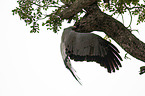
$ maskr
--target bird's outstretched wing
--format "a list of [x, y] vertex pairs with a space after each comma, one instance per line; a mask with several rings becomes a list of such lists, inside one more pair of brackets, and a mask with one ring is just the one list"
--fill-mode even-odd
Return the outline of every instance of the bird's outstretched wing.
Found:
[[120, 66], [121, 67], [120, 59], [122, 62], [122, 59], [120, 55], [119, 56], [119, 51], [114, 45], [109, 42], [105, 40], [101, 37], [95, 34], [91, 33], [79, 33], [74, 31], [72, 27], [69, 27], [64, 30], [62, 37], [62, 41], [65, 47], [64, 46], [65, 53], [69, 58], [75, 61], [86, 61], [90, 62], [93, 61], [99, 63], [100, 63], [100, 65], [106, 68], [108, 68], [107, 69], [109, 73], [114, 72], [115, 72], [116, 68], [118, 71]]

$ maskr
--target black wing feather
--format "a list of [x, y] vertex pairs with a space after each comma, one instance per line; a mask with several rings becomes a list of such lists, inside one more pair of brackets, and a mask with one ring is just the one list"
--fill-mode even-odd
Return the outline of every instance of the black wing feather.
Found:
[[[119, 70], [119, 67], [121, 67], [120, 59], [122, 62], [122, 59], [120, 55], [119, 56], [119, 51], [114, 45], [109, 42], [105, 40], [101, 37], [92, 33], [78, 33], [71, 29], [73, 28], [69, 27], [64, 30], [62, 37], [62, 42], [64, 43], [65, 47], [65, 53], [67, 56], [67, 60], [68, 62], [69, 58], [75, 61], [85, 61], [89, 62], [93, 61], [98, 63], [105, 68], [107, 68], [108, 73], [115, 72], [115, 70]], [[79, 79], [76, 74], [75, 76], [74, 70], [69, 64], [68, 65], [66, 61], [64, 62], [66, 66], [70, 71], [77, 81], [81, 84], [78, 79]]]

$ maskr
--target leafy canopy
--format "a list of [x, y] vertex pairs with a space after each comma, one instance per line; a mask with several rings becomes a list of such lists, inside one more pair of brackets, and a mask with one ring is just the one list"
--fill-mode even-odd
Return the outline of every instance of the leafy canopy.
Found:
[[[33, 33], [39, 32], [39, 25], [40, 21], [42, 22], [42, 26], [47, 26], [47, 29], [52, 30], [56, 33], [60, 28], [61, 30], [62, 22], [65, 20], [60, 18], [60, 14], [64, 9], [69, 7], [75, 0], [18, 0], [17, 2], [19, 6], [12, 10], [13, 14], [13, 15], [18, 14], [21, 20], [22, 18], [26, 24], [26, 25], [30, 25], [31, 29], [32, 28], [30, 32]], [[100, 7], [105, 11], [108, 11], [112, 13], [112, 16], [117, 14], [121, 14], [121, 15], [125, 13], [125, 12], [129, 12], [131, 17], [131, 20], [133, 15], [137, 15], [138, 17], [137, 24], [142, 23], [140, 22], [145, 22], [145, 5], [143, 4], [145, 1], [145, 0], [110, 0], [110, 3], [108, 4], [106, 4], [101, 0], [98, 2]], [[64, 19], [67, 20], [69, 23], [72, 19], [73, 20], [76, 22], [81, 19], [81, 14], [85, 13], [86, 12], [82, 10], [80, 13], [76, 14], [73, 18], [68, 19]]]

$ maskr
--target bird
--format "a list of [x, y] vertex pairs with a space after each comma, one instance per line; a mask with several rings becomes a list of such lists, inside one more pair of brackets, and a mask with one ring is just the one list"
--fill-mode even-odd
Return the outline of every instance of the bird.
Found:
[[70, 60], [79, 61], [95, 62], [101, 64], [99, 65], [105, 68], [106, 68], [109, 73], [115, 72], [115, 70], [119, 70], [119, 67], [122, 67], [121, 63], [119, 62], [123, 60], [119, 54], [120, 53], [119, 51], [113, 44], [99, 36], [91, 32], [91, 33], [76, 32], [74, 29], [77, 27], [75, 26], [71, 26], [69, 27], [64, 29], [64, 30], [61, 37], [61, 42], [60, 46], [62, 58], [64, 62], [65, 66], [72, 74], [77, 81], [81, 84], [80, 79], [77, 75], [76, 72], [76, 70], [72, 67], [71, 62]]

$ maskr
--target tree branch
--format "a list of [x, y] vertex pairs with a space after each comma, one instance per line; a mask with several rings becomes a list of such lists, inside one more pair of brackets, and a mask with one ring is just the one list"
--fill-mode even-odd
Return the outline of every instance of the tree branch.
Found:
[[84, 8], [89, 5], [94, 4], [92, 3], [99, 1], [97, 0], [76, 0], [70, 7], [65, 9], [60, 15], [61, 18], [64, 19], [70, 19], [68, 18], [72, 17], [79, 12]]
[[140, 60], [145, 62], [145, 43], [144, 43], [134, 36], [129, 29], [126, 28], [123, 24], [112, 17], [102, 12], [96, 4], [95, 4], [86, 8], [87, 12], [88, 12], [81, 20], [81, 21], [76, 23], [75, 25], [79, 27], [77, 29], [76, 31], [86, 32], [99, 31], [97, 30], [105, 32], [106, 34], [114, 40], [127, 52], [134, 57]]
[[76, 0], [71, 6], [63, 11], [61, 15], [60, 15], [62, 19], [67, 19], [73, 16], [79, 12], [83, 7], [87, 12], [83, 18], [78, 22], [76, 22], [75, 26], [77, 26], [77, 27], [76, 31], [81, 32], [86, 32], [98, 31], [102, 31], [104, 32], [110, 37], [114, 40], [127, 52], [134, 57], [140, 60], [145, 62], [145, 43], [144, 43], [134, 36], [129, 29], [126, 28], [122, 23], [110, 16], [102, 12], [95, 2], [96, 0]]

